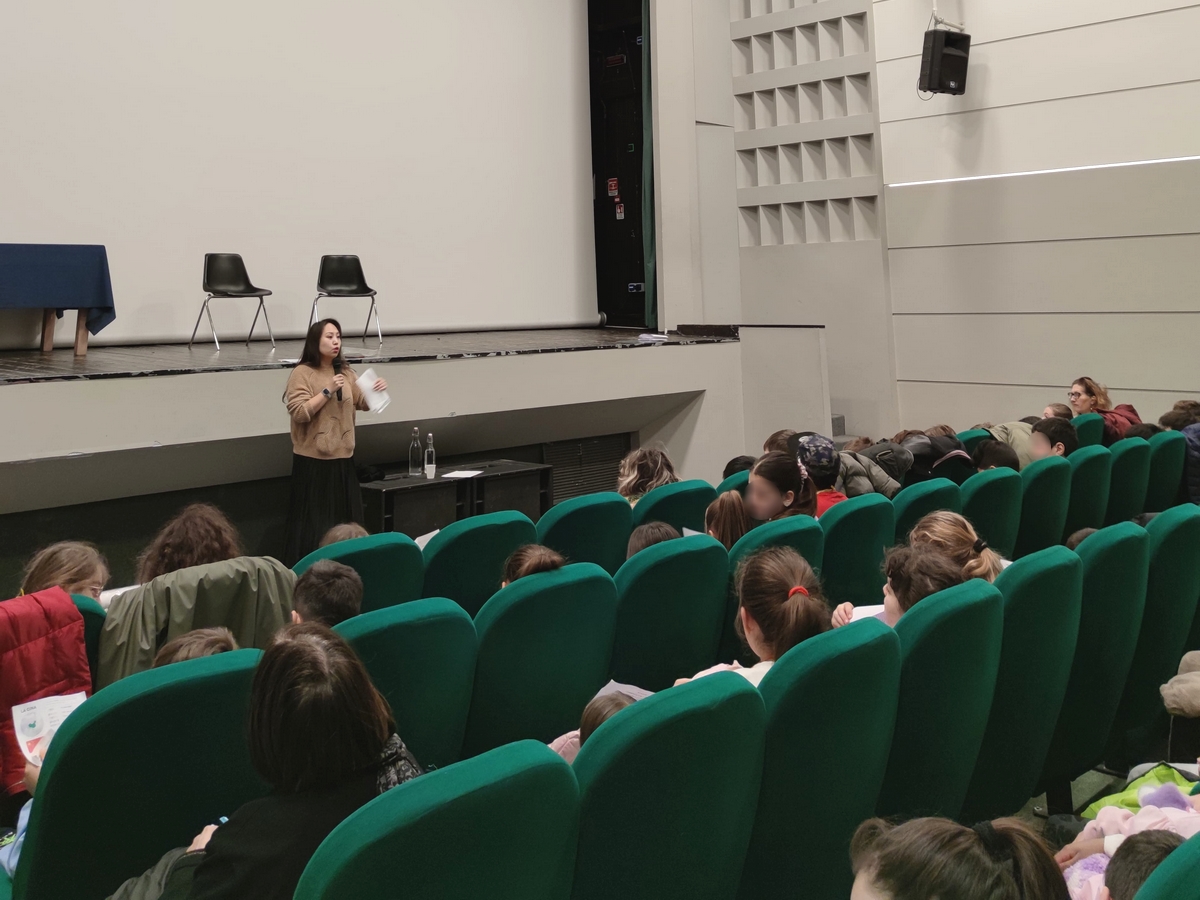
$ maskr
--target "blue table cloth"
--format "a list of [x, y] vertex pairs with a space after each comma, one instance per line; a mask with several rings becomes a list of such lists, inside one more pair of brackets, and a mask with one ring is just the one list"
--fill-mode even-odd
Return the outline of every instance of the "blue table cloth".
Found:
[[55, 309], [60, 319], [66, 309], [87, 310], [87, 326], [90, 333], [95, 334], [112, 322], [116, 317], [106, 250], [102, 245], [12, 244], [0, 243], [0, 309]]

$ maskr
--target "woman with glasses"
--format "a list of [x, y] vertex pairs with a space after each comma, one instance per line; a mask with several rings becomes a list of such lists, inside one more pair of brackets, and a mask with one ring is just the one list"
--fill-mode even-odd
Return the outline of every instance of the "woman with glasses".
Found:
[[1123, 438], [1130, 425], [1140, 424], [1141, 420], [1135, 408], [1128, 404], [1121, 404], [1113, 407], [1106, 388], [1092, 378], [1084, 376], [1077, 379], [1073, 382], [1067, 394], [1072, 410], [1076, 416], [1088, 413], [1100, 414], [1104, 420], [1103, 445], [1108, 446]]

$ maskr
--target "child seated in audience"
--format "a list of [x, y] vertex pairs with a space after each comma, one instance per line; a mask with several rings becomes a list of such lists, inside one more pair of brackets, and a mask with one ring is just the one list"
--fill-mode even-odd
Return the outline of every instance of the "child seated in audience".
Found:
[[549, 745], [552, 750], [557, 753], [568, 763], [573, 763], [580, 749], [595, 730], [617, 712], [635, 703], [634, 698], [622, 692], [616, 691], [595, 696], [585, 707], [581, 717], [580, 728], [562, 735]]
[[[748, 669], [738, 663], [718, 665], [698, 673], [695, 678], [721, 671], [735, 671], [757, 687], [776, 660], [793, 647], [831, 628], [830, 611], [819, 581], [811, 566], [793, 549], [786, 547], [769, 547], [748, 556], [739, 566], [735, 580], [739, 606], [734, 629], [745, 645], [760, 661]], [[679, 679], [677, 685], [690, 679]]]
[[1098, 529], [1089, 527], [1085, 527], [1074, 532], [1068, 537], [1065, 543], [1067, 549], [1076, 550], [1081, 543], [1088, 537], [1098, 531]]
[[[883, 608], [875, 617], [893, 628], [906, 612], [926, 597], [966, 581], [961, 566], [939, 549], [929, 546], [892, 547], [885, 558], [884, 569], [886, 578], [883, 590]], [[842, 627], [854, 620], [855, 606], [850, 603], [842, 603], [832, 613], [832, 627]]]
[[1007, 467], [1016, 471], [1020, 471], [1020, 460], [1015, 450], [1007, 444], [993, 439], [984, 439], [977, 444], [972, 454], [972, 462], [979, 471]]
[[1165, 429], [1158, 425], [1150, 423], [1137, 423], [1129, 426], [1125, 433], [1125, 438], [1130, 438], [1139, 437], [1148, 440], [1157, 434], [1162, 433]]
[[23, 783], [25, 790], [31, 797], [21, 807], [18, 814], [15, 831], [6, 843], [0, 845], [0, 870], [4, 871], [10, 880], [15, 877], [15, 873], [27, 831], [35, 792], [40, 772], [40, 767], [26, 761]]
[[1051, 456], [1069, 456], [1079, 447], [1079, 440], [1076, 428], [1066, 419], [1055, 417], [1041, 419], [1032, 426], [1030, 442], [1030, 458], [1035, 461]]
[[871, 819], [860, 825], [851, 842], [851, 863], [856, 876], [850, 900], [1040, 900], [1068, 900], [1067, 889], [1044, 840], [1020, 820], [1013, 818], [999, 819], [969, 827], [942, 818], [918, 818], [896, 825], [881, 819]]
[[363, 583], [357, 571], [350, 566], [331, 560], [319, 560], [307, 569], [296, 581], [293, 592], [293, 608], [291, 616], [293, 623], [316, 622], [331, 628], [360, 613], [363, 594]]
[[176, 663], [210, 656], [239, 649], [238, 645], [231, 631], [225, 627], [212, 627], [193, 630], [177, 637], [164, 645], [155, 656], [152, 669]]
[[816, 490], [815, 511], [814, 515], [818, 518], [832, 506], [847, 499], [847, 495], [835, 489], [841, 470], [841, 459], [832, 440], [824, 436], [810, 433], [795, 436], [791, 442], [794, 455], [805, 468]]
[[1044, 418], [1055, 417], [1070, 420], [1074, 418], [1074, 413], [1069, 405], [1062, 403], [1050, 403], [1044, 410], [1042, 416]]
[[627, 545], [627, 559], [631, 558], [637, 553], [649, 547], [661, 542], [682, 537], [680, 532], [667, 523], [659, 521], [652, 521], [639, 526], [632, 531]]
[[760, 458], [751, 469], [745, 497], [746, 510], [751, 519], [759, 521], [772, 521], [792, 515], [814, 515], [817, 506], [816, 489], [806, 469], [792, 453], [772, 451]]
[[335, 632], [318, 623], [285, 627], [274, 638], [257, 666], [251, 688], [248, 731], [251, 763], [272, 791], [239, 807], [222, 825], [205, 827], [186, 850], [172, 851], [150, 871], [121, 887], [137, 896], [158, 896], [148, 886], [169, 876], [171, 887], [192, 900], [291, 900], [305, 865], [327, 835], [344, 819], [383, 792], [420, 775], [423, 770], [396, 733], [392, 712], [351, 647]]
[[957, 438], [957, 433], [953, 427], [945, 424], [939, 424], [925, 430], [926, 435], [932, 437], [942, 437]]
[[617, 491], [634, 506], [641, 497], [655, 488], [678, 481], [674, 466], [665, 451], [654, 448], [639, 448], [626, 455], [621, 462], [618, 475]]
[[783, 429], [773, 433], [764, 441], [763, 448], [763, 453], [778, 452], [789, 452], [788, 441], [798, 433], [794, 430], [790, 429]]
[[528, 544], [520, 546], [508, 557], [503, 566], [501, 585], [502, 588], [521, 578], [538, 573], [558, 570], [567, 564], [566, 558], [550, 548], [536, 544]]
[[914, 546], [929, 546], [945, 554], [961, 567], [965, 579], [982, 578], [991, 582], [1011, 563], [989, 548], [986, 542], [980, 538], [969, 521], [961, 514], [940, 510], [928, 514], [919, 520], [909, 533], [909, 545]]
[[24, 571], [21, 589], [21, 594], [31, 594], [52, 587], [58, 586], [68, 593], [89, 597], [98, 600], [109, 578], [107, 562], [96, 546], [87, 542], [67, 541], [49, 545], [36, 553], [27, 564]]
[[187, 506], [166, 523], [138, 558], [137, 569], [137, 582], [142, 585], [158, 576], [190, 567], [236, 558], [244, 555], [241, 538], [237, 530], [224, 514], [212, 504], [195, 503]]
[[1184, 842], [1183, 837], [1171, 831], [1153, 830], [1133, 834], [1121, 842], [1110, 856], [1106, 851], [1087, 857], [1064, 872], [1071, 900], [1133, 900], [1140, 888], [1159, 865]]
[[708, 535], [720, 541], [728, 551], [736, 542], [750, 530], [751, 524], [745, 510], [741, 492], [734, 490], [722, 493], [707, 507], [705, 515], [705, 529]]
[[726, 465], [723, 472], [722, 479], [727, 479], [737, 473], [751, 469], [755, 461], [755, 457], [743, 455], [731, 459]]
[[367, 529], [355, 522], [336, 525], [329, 529], [321, 539], [319, 547], [323, 547], [343, 541], [369, 536]]
[[1159, 420], [1159, 425], [1166, 430], [1182, 431], [1191, 426], [1200, 422], [1200, 411], [1187, 406], [1181, 406], [1180, 403], [1187, 403], [1187, 401], [1180, 401], [1175, 407], [1162, 415]]

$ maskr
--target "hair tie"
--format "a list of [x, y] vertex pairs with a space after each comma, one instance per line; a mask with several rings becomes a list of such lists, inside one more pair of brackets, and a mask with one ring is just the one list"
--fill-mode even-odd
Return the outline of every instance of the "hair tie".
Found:
[[990, 547], [989, 546], [986, 541], [980, 538], [974, 542], [973, 549], [976, 554], [981, 554]]
[[994, 862], [1007, 868], [1017, 886], [1020, 899], [1024, 900], [1025, 894], [1024, 887], [1017, 871], [1017, 862], [1014, 856], [1012, 840], [998, 833], [990, 821], [982, 821], [971, 828], [979, 837], [986, 853]]
[[798, 593], [807, 597], [810, 596], [809, 592], [804, 586], [796, 586], [791, 588], [788, 594], [788, 598], [789, 600]]
[[809, 473], [804, 463], [797, 458], [797, 463], [799, 470], [800, 477], [802, 482], [809, 480]]

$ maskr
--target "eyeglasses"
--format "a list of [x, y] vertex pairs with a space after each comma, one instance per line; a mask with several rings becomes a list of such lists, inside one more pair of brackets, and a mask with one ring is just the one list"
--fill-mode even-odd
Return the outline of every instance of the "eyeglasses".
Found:
[[1067, 398], [1070, 400], [1077, 400], [1081, 398], [1086, 395], [1082, 392], [1075, 391], [1071, 391], [1067, 393]]

